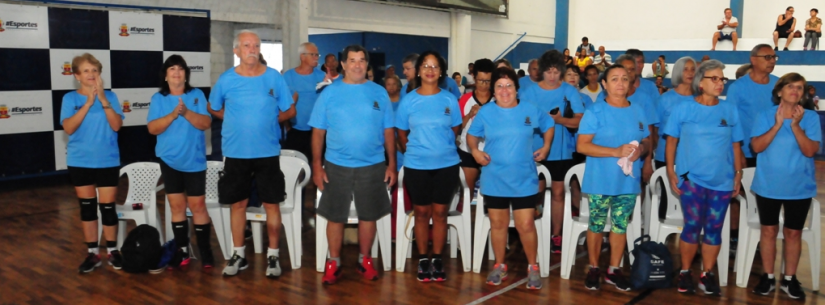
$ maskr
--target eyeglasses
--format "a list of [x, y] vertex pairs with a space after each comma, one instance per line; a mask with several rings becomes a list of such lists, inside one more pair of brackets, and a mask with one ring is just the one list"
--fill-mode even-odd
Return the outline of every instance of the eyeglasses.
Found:
[[435, 65], [428, 65], [426, 64], [422, 66], [422, 70], [434, 70], [439, 69], [439, 66]]
[[510, 89], [514, 88], [514, 84], [512, 83], [507, 83], [505, 84], [499, 84], [495, 86], [498, 89], [502, 89], [507, 88], [505, 89]]
[[778, 61], [779, 57], [778, 55], [755, 55], [751, 57], [754, 57], [763, 58], [767, 61], [775, 60]]
[[485, 84], [489, 85], [491, 82], [491, 80], [485, 80], [477, 79], [476, 82], [481, 84]]
[[320, 54], [318, 53], [301, 53], [301, 55], [307, 55], [311, 57], [318, 58], [320, 57]]
[[729, 78], [714, 76], [705, 76], [704, 79], [712, 79], [710, 80], [714, 83], [722, 82], [722, 84], [724, 84], [728, 82]]

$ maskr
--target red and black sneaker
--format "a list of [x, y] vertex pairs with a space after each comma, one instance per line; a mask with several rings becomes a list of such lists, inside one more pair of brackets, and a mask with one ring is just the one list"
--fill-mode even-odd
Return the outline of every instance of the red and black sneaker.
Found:
[[364, 257], [362, 263], [358, 264], [358, 271], [365, 279], [374, 281], [378, 279], [378, 272], [374, 268], [374, 266], [371, 257]]
[[560, 254], [562, 250], [562, 237], [557, 235], [551, 237], [551, 252], [555, 254]]
[[327, 260], [325, 268], [325, 272], [321, 283], [329, 285], [333, 284], [340, 278], [342, 269], [338, 266], [336, 261], [332, 260]]

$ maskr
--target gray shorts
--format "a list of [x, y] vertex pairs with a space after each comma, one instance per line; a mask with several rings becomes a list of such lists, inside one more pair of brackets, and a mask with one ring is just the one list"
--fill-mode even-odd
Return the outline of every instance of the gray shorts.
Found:
[[331, 222], [340, 223], [346, 223], [350, 214], [350, 208], [354, 198], [356, 213], [360, 221], [375, 221], [391, 213], [392, 209], [387, 189], [387, 185], [384, 181], [386, 166], [383, 162], [368, 166], [355, 168], [339, 166], [325, 161], [325, 171], [329, 182], [324, 184], [324, 188], [316, 213]]

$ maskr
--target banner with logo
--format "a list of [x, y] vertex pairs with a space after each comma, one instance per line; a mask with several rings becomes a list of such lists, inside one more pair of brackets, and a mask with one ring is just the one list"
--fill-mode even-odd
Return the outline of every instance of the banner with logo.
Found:
[[201, 17], [167, 15], [142, 11], [103, 11], [100, 6], [89, 9], [48, 7], [48, 3], [24, 2], [20, 4], [0, 4], [0, 55], [8, 65], [0, 67], [14, 72], [0, 74], [0, 143], [9, 143], [0, 148], [0, 180], [27, 175], [66, 169], [66, 159], [68, 136], [58, 120], [64, 94], [81, 88], [71, 63], [73, 58], [88, 52], [102, 65], [101, 77], [105, 88], [118, 96], [119, 104], [114, 106], [123, 109], [125, 118], [118, 139], [122, 165], [139, 161], [157, 161], [154, 154], [155, 136], [148, 133], [146, 120], [151, 100], [163, 78], [159, 73], [164, 59], [173, 54], [183, 55], [191, 71], [189, 84], [208, 92], [211, 85], [210, 62], [209, 19]]
[[49, 33], [47, 8], [39, 6], [6, 4], [0, 3], [0, 48], [18, 48], [45, 49], [49, 48]]
[[110, 50], [133, 50], [156, 51], [163, 51], [163, 24], [162, 15], [149, 13], [123, 12], [115, 12], [109, 12], [109, 26]]
[[51, 131], [54, 129], [52, 116], [51, 92], [47, 91], [11, 91], [3, 93], [0, 99], [0, 134], [12, 134]]

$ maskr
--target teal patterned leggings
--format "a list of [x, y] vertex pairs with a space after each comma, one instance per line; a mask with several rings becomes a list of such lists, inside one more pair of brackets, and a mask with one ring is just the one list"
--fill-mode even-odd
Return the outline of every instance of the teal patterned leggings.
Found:
[[636, 201], [637, 194], [615, 195], [597, 195], [589, 194], [589, 201], [590, 216], [589, 225], [589, 230], [595, 233], [599, 233], [603, 232], [607, 220], [608, 212], [610, 212], [612, 225], [611, 232], [619, 234], [625, 234], [627, 229], [629, 217], [632, 215]]

